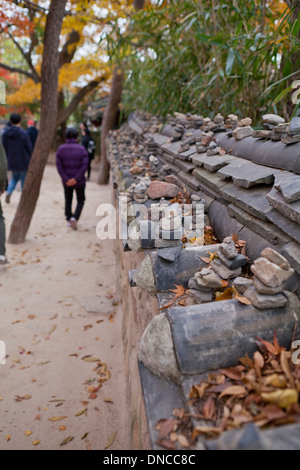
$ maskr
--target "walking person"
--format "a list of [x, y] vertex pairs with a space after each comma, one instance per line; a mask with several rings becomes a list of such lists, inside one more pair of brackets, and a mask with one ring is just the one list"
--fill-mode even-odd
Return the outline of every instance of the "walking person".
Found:
[[29, 120], [27, 123], [27, 129], [26, 131], [31, 141], [32, 147], [32, 151], [34, 150], [36, 142], [39, 132], [36, 126], [36, 124], [33, 120]]
[[8, 171], [12, 171], [12, 177], [8, 185], [6, 197], [6, 201], [9, 205], [11, 198], [11, 196], [19, 181], [21, 182], [21, 187], [23, 188], [32, 153], [32, 147], [30, 139], [28, 135], [21, 127], [21, 116], [14, 112], [10, 117], [10, 125], [4, 132], [2, 138], [2, 142], [6, 153], [8, 165]]
[[[77, 222], [79, 221], [85, 202], [85, 195], [86, 179], [85, 174], [88, 168], [89, 160], [88, 154], [85, 148], [77, 143], [78, 133], [77, 128], [68, 128], [65, 135], [66, 137], [66, 143], [60, 146], [57, 151], [57, 157], [56, 161], [57, 169], [61, 177], [64, 188], [65, 200], [65, 214], [68, 226], [77, 231]], [[73, 195], [75, 191], [77, 199], [77, 204], [74, 214], [72, 210]]]
[[[0, 265], [4, 265], [8, 263], [6, 255], [6, 237], [5, 222], [4, 220], [2, 206], [0, 200]], [[5, 191], [7, 184], [7, 160], [4, 148], [0, 140], [0, 192], [2, 195]]]
[[95, 152], [96, 150], [95, 143], [91, 135], [90, 131], [88, 127], [85, 123], [80, 124], [82, 136], [81, 143], [81, 145], [85, 147], [88, 153], [89, 159], [89, 164], [88, 168], [87, 178], [88, 182], [90, 180], [91, 172], [91, 164], [95, 157]]

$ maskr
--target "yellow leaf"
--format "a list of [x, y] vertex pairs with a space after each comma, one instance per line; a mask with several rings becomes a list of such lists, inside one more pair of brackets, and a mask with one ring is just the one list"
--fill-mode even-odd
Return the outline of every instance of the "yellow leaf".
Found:
[[105, 446], [105, 450], [109, 448], [113, 443], [115, 439], [117, 432], [115, 432], [111, 437], [108, 442], [109, 443]]
[[32, 431], [28, 430], [26, 431], [25, 432], [25, 436], [28, 436], [32, 434]]
[[61, 431], [65, 431], [66, 430], [66, 426], [62, 425], [58, 427], [58, 430]]
[[33, 446], [37, 446], [40, 442], [40, 440], [34, 440], [32, 443]]
[[80, 411], [75, 414], [76, 417], [80, 416], [84, 414], [86, 415], [87, 413], [87, 408], [84, 409]]
[[67, 418], [67, 416], [60, 416], [56, 417], [52, 417], [48, 419], [49, 421], [54, 422], [62, 420]]
[[11, 437], [10, 435], [6, 435], [6, 438], [7, 442], [10, 441]]
[[289, 409], [293, 404], [297, 404], [298, 402], [298, 391], [294, 389], [286, 389], [284, 390], [279, 390], [272, 392], [266, 393], [262, 393], [261, 396], [263, 400], [269, 403], [273, 403], [277, 404], [280, 408]]

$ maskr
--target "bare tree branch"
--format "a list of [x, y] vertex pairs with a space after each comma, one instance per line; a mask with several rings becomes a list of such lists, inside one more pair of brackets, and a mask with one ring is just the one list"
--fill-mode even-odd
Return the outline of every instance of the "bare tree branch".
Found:
[[41, 80], [41, 78], [35, 68], [32, 62], [31, 55], [31, 53], [26, 53], [18, 42], [14, 37], [12, 33], [8, 31], [7, 33], [10, 38], [13, 42], [16, 47], [17, 47], [21, 54], [25, 59], [28, 65], [32, 72], [30, 78], [32, 78], [33, 79], [35, 83], [39, 83]]
[[17, 67], [13, 67], [2, 63], [0, 63], [0, 68], [2, 68], [9, 71], [13, 73], [18, 73], [24, 75], [33, 80], [34, 80], [33, 74], [27, 71]]
[[77, 30], [72, 30], [69, 34], [60, 54], [59, 61], [59, 68], [61, 68], [64, 64], [69, 63], [73, 60], [80, 38], [80, 34]]
[[73, 98], [67, 107], [62, 109], [59, 114], [58, 117], [56, 126], [58, 127], [59, 126], [66, 122], [67, 120], [76, 109], [79, 104], [88, 94], [96, 89], [103, 80], [104, 82], [104, 78], [101, 79], [92, 81], [82, 88], [79, 91]]

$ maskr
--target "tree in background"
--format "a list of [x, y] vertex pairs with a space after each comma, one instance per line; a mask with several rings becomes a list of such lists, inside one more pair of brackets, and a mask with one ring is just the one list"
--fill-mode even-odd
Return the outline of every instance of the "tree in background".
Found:
[[65, 15], [65, 7], [68, 0], [52, 0], [50, 6], [47, 16], [43, 45], [43, 60], [41, 68], [41, 111], [40, 130], [36, 145], [32, 156], [20, 202], [14, 219], [11, 228], [9, 238], [9, 242], [15, 244], [24, 242], [35, 208], [39, 195], [41, 183], [48, 156], [52, 143], [56, 126], [57, 116], [58, 71], [59, 69], [59, 43], [63, 19]]
[[126, 79], [123, 97], [123, 104], [128, 112], [137, 108], [164, 116], [175, 111], [190, 112], [211, 116], [219, 112], [226, 114], [234, 112], [242, 116], [250, 115], [257, 124], [263, 112], [281, 112], [287, 120], [291, 117], [291, 112], [297, 112], [294, 107], [290, 110], [283, 99], [290, 90], [286, 87], [300, 76], [299, 33], [300, 25], [298, 0], [287, 1], [279, 0], [236, 0], [229, 2], [222, 0], [204, 0], [200, 2], [193, 0], [166, 0], [149, 3], [144, 10], [135, 14], [125, 34], [119, 33], [119, 46], [131, 48], [126, 61]]
[[[105, 52], [101, 49], [98, 38], [111, 14], [107, 7], [104, 18], [99, 6], [108, 7], [110, 2], [105, 1], [71, 0], [68, 4], [68, 11], [64, 18], [61, 35], [61, 47], [59, 57], [59, 77], [57, 126], [61, 126], [64, 133], [67, 121], [79, 104], [83, 100], [110, 78], [111, 74], [110, 68], [106, 65]], [[0, 67], [22, 75], [26, 79], [21, 85], [18, 91], [8, 96], [8, 104], [14, 106], [25, 104], [39, 103], [41, 92], [41, 63], [43, 55], [43, 39], [47, 10], [36, 3], [28, 1], [13, 2], [2, 0], [2, 6], [7, 14], [1, 21], [2, 31], [1, 35], [13, 44], [16, 52], [23, 58], [23, 66], [15, 67], [0, 60]], [[18, 8], [19, 16], [11, 20], [12, 4], [18, 3], [24, 7], [21, 14]]]
[[[118, 113], [120, 103], [122, 98], [122, 94], [124, 78], [124, 58], [127, 52], [121, 51], [116, 42], [114, 46], [116, 53], [111, 54], [111, 58], [116, 60], [118, 63], [114, 69], [112, 82], [108, 104], [105, 111], [101, 128], [101, 153], [100, 168], [98, 178], [98, 184], [108, 184], [109, 181], [110, 167], [106, 154], [106, 138], [110, 130], [114, 127]], [[145, 0], [134, 0], [133, 5], [136, 10], [142, 10], [145, 4]], [[112, 44], [114, 41], [114, 37], [110, 37], [108, 44]], [[116, 26], [119, 34], [120, 27], [117, 21], [114, 26]]]

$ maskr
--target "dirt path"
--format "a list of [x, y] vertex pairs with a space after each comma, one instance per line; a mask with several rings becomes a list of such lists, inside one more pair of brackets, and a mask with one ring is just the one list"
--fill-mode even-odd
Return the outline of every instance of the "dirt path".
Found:
[[[121, 310], [117, 305], [115, 287], [115, 265], [114, 242], [98, 240], [96, 236], [96, 209], [100, 202], [110, 202], [111, 190], [91, 182], [87, 185], [87, 200], [77, 233], [66, 227], [63, 211], [63, 196], [61, 184], [54, 166], [47, 166], [37, 209], [26, 242], [18, 246], [7, 245], [7, 255], [11, 262], [10, 267], [0, 267], [1, 308], [0, 313], [0, 340], [6, 343], [6, 365], [0, 365], [0, 449], [51, 449], [84, 449], [101, 450], [108, 446], [110, 450], [116, 449], [129, 450], [127, 439], [128, 434], [125, 421], [125, 386], [123, 374], [123, 349], [121, 345]], [[21, 194], [15, 191], [9, 206], [2, 201], [8, 230]]]

